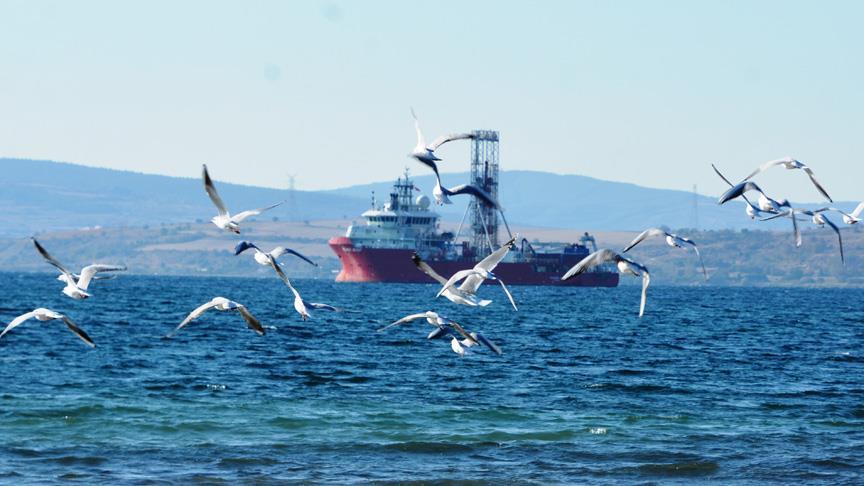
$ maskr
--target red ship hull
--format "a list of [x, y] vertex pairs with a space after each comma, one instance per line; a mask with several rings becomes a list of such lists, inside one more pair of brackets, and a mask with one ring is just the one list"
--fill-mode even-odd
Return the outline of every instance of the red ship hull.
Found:
[[[387, 282], [410, 283], [429, 283], [435, 281], [418, 270], [411, 260], [412, 249], [383, 249], [355, 248], [350, 238], [342, 236], [331, 238], [328, 243], [341, 261], [342, 269], [336, 278], [336, 282]], [[604, 287], [616, 287], [620, 279], [618, 273], [608, 272], [587, 273], [563, 282], [560, 277], [577, 261], [569, 262], [562, 258], [557, 263], [547, 261], [543, 264], [527, 262], [502, 262], [495, 268], [495, 274], [509, 285], [550, 285]], [[440, 275], [449, 276], [457, 271], [472, 267], [474, 263], [470, 261], [434, 261], [427, 261]]]

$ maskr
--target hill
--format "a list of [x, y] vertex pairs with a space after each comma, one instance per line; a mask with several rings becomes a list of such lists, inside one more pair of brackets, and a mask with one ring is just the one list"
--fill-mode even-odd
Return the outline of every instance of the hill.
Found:
[[[38, 232], [100, 227], [122, 227], [206, 221], [215, 213], [197, 178], [180, 178], [105, 169], [48, 161], [0, 158], [0, 204], [4, 209], [0, 236], [25, 236]], [[697, 196], [685, 191], [656, 189], [574, 175], [562, 175], [532, 171], [505, 171], [501, 173], [500, 198], [510, 224], [552, 228], [569, 228], [580, 231], [611, 231], [634, 230], [649, 226], [696, 227], [694, 200], [698, 208], [698, 227], [702, 229], [786, 229], [784, 222], [756, 223], [744, 217], [743, 203], [735, 202], [719, 207], [713, 197]], [[249, 209], [288, 200], [285, 205], [261, 216], [258, 220], [342, 220], [356, 218], [368, 206], [373, 189], [379, 200], [385, 200], [391, 190], [392, 180], [325, 191], [289, 191], [217, 182], [220, 192], [230, 208]], [[464, 214], [468, 198], [456, 196], [454, 205], [435, 208], [446, 220], [458, 222]], [[430, 175], [415, 177], [415, 185], [429, 195], [434, 184]], [[445, 184], [454, 185], [468, 181], [468, 173], [442, 174]], [[856, 204], [838, 202], [838, 206], [852, 208]]]

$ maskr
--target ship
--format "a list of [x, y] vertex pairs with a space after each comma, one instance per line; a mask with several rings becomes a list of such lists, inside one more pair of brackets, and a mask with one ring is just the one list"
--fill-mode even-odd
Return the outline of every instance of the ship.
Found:
[[[342, 267], [336, 277], [337, 282], [433, 283], [433, 279], [418, 269], [413, 260], [415, 253], [445, 278], [458, 271], [470, 268], [499, 247], [498, 240], [499, 232], [506, 231], [509, 240], [513, 236], [502, 211], [473, 197], [456, 232], [441, 230], [441, 216], [431, 208], [431, 200], [416, 187], [407, 170], [396, 180], [388, 197], [382, 204], [372, 195], [371, 207], [361, 214], [362, 222], [350, 224], [345, 235], [332, 237], [328, 243], [340, 260]], [[561, 280], [562, 275], [591, 252], [589, 245], [596, 251], [596, 239], [585, 232], [576, 243], [532, 243], [526, 238], [518, 238], [515, 246], [494, 270], [495, 275], [510, 285], [540, 285], [602, 287], [616, 287], [619, 281], [619, 274], [613, 266], [603, 265], [566, 281]], [[498, 131], [473, 131], [471, 158], [471, 183], [483, 189], [497, 201], [498, 189]], [[470, 222], [466, 227], [465, 222], [470, 214]]]

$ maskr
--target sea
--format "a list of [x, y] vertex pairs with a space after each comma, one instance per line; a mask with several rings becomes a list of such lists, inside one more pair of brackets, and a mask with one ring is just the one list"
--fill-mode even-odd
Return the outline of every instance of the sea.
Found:
[[[732, 484], [864, 484], [864, 293], [862, 289], [650, 287], [645, 316], [638, 318], [639, 287], [595, 288], [512, 287], [519, 309], [514, 311], [497, 285], [485, 285], [479, 293], [495, 302], [485, 308], [468, 308], [435, 298], [435, 285], [347, 284], [310, 280], [294, 282], [306, 300], [331, 304], [352, 312], [314, 311], [312, 320], [303, 323], [293, 309], [293, 294], [276, 278], [161, 277], [124, 275], [91, 285], [92, 299], [78, 302], [63, 296], [54, 275], [5, 273], [0, 318], [4, 323], [38, 306], [66, 313], [98, 344], [91, 350], [58, 321], [25, 323], [0, 339], [0, 483], [163, 484], [395, 483], [400, 484]], [[426, 340], [433, 327], [421, 320], [380, 333], [376, 330], [405, 315], [434, 310], [491, 339], [503, 349], [503, 356], [475, 347], [463, 358], [452, 351], [448, 339]], [[268, 329], [263, 337], [251, 332], [237, 313], [210, 311], [169, 339], [164, 337], [193, 309], [218, 295], [243, 303]]]

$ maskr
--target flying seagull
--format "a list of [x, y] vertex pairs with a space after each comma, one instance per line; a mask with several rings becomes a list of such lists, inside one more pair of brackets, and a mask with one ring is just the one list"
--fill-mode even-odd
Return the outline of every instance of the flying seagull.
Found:
[[237, 311], [242, 317], [250, 328], [259, 335], [264, 335], [265, 331], [258, 320], [249, 312], [245, 306], [236, 302], [223, 297], [215, 297], [210, 301], [200, 306], [194, 310], [170, 333], [166, 337], [170, 338], [188, 324], [202, 315], [209, 309], [215, 309], [221, 311]]
[[[741, 197], [746, 202], [745, 211], [747, 215], [750, 219], [754, 219], [758, 216], [763, 212], [759, 207], [755, 205], [747, 198], [746, 194], [742, 193]], [[736, 186], [728, 180], [717, 168], [714, 164], [711, 164], [713, 169], [718, 176], [731, 187]]]
[[269, 257], [269, 263], [279, 277], [292, 292], [294, 295], [294, 307], [304, 322], [312, 317], [309, 310], [310, 308], [314, 310], [325, 310], [337, 312], [344, 310], [327, 304], [311, 302], [304, 300], [300, 294], [292, 284], [277, 262], [274, 257]]
[[[778, 201], [767, 196], [764, 192], [756, 183], [749, 181], [745, 181], [733, 186], [722, 195], [718, 200], [718, 204], [722, 204], [738, 197], [744, 197], [745, 193], [749, 191], [755, 191], [759, 193], [758, 206], [758, 211], [778, 215], [791, 208], [791, 204], [785, 199]], [[797, 218], [791, 218], [793, 226], [793, 230], [796, 240], [796, 246], [801, 246], [800, 232], [798, 227]], [[764, 217], [762, 220], [768, 219]]]
[[704, 276], [707, 281], [708, 275], [702, 257], [695, 242], [689, 239], [663, 230], [658, 228], [650, 228], [641, 233], [622, 250], [622, 253], [626, 253], [641, 242], [650, 237], [661, 236], [665, 236], [665, 240], [668, 246], [679, 248], [685, 248], [685, 245], [691, 245], [700, 261]]
[[473, 268], [459, 271], [452, 275], [443, 285], [442, 289], [437, 293], [436, 298], [444, 294], [446, 290], [461, 280], [466, 279], [458, 289], [472, 293], [476, 293], [479, 286], [487, 279], [498, 281], [508, 298], [514, 310], [518, 310], [514, 300], [511, 294], [502, 280], [492, 273], [492, 271], [511, 249], [515, 247], [515, 242], [519, 235], [517, 234], [500, 248], [476, 264]]
[[267, 207], [244, 211], [232, 216], [228, 212], [227, 208], [216, 190], [212, 180], [209, 175], [206, 164], [203, 164], [203, 177], [205, 190], [218, 211], [218, 215], [211, 219], [214, 225], [224, 230], [232, 232], [236, 234], [240, 234], [239, 224], [249, 217], [258, 215], [263, 212], [281, 205], [284, 201]]
[[286, 253], [296, 256], [312, 265], [317, 267], [319, 265], [312, 261], [307, 257], [292, 249], [280, 246], [275, 248], [269, 252], [264, 252], [254, 244], [248, 241], [242, 241], [235, 246], [235, 256], [238, 255], [251, 248], [255, 250], [254, 256], [254, 260], [261, 265], [266, 266], [270, 266], [270, 257], [277, 259]]
[[842, 211], [838, 210], [842, 215], [843, 222], [848, 225], [856, 224], [861, 221], [860, 215], [864, 209], [864, 202], [860, 202], [852, 213], [846, 213]]
[[427, 144], [420, 128], [419, 121], [412, 107], [411, 112], [414, 119], [417, 138], [417, 144], [409, 155], [425, 165], [433, 169], [437, 175], [438, 171], [436, 161], [442, 160], [435, 155], [434, 151], [443, 144], [451, 141], [465, 139], [472, 139], [476, 136], [471, 133], [454, 133], [438, 137], [431, 144]]
[[[461, 287], [465, 286], [465, 282], [460, 288], [452, 287], [447, 287], [442, 295], [453, 303], [470, 306], [477, 306], [484, 307], [492, 302], [491, 300], [483, 300], [478, 298], [475, 293], [464, 290]], [[412, 261], [418, 269], [432, 278], [442, 286], [446, 284], [447, 280], [439, 274], [418, 255], [416, 253], [412, 255]]]
[[62, 273], [58, 280], [62, 280], [66, 285], [62, 291], [65, 295], [78, 300], [85, 299], [91, 296], [87, 291], [90, 283], [98, 272], [115, 271], [125, 271], [127, 268], [123, 266], [96, 264], [89, 265], [82, 268], [78, 277], [65, 268], [60, 262], [50, 255], [40, 243], [35, 238], [31, 238], [35, 247], [41, 256], [50, 264], [59, 269]]
[[646, 302], [647, 290], [650, 283], [650, 275], [646, 267], [627, 258], [622, 256], [613, 250], [605, 249], [601, 249], [590, 254], [575, 265], [562, 276], [561, 280], [564, 281], [586, 272], [599, 265], [607, 263], [615, 263], [619, 272], [642, 277], [642, 291], [640, 304], [639, 317], [643, 316]]
[[45, 308], [37, 308], [37, 309], [19, 316], [11, 321], [0, 334], [0, 338], [13, 329], [31, 318], [35, 318], [39, 321], [62, 320], [70, 330], [74, 333], [83, 341], [91, 347], [95, 347], [95, 344], [89, 336], [66, 316]]
[[783, 166], [786, 170], [792, 170], [799, 169], [805, 172], [815, 187], [828, 201], [833, 202], [832, 198], [828, 194], [824, 188], [816, 179], [812, 170], [805, 164], [791, 157], [787, 157], [779, 159], [773, 160], [765, 163], [760, 166], [744, 179], [746, 181], [752, 178], [758, 174], [774, 166]]
[[473, 184], [463, 184], [455, 186], [449, 189], [441, 185], [440, 177], [436, 172], [436, 184], [432, 191], [437, 204], [441, 205], [448, 204], [452, 204], [450, 196], [462, 195], [465, 194], [473, 196], [496, 209], [501, 210], [499, 203], [485, 190]]
[[426, 320], [427, 323], [436, 327], [427, 337], [427, 339], [436, 339], [445, 336], [451, 336], [451, 349], [462, 357], [466, 354], [466, 349], [481, 344], [487, 347], [497, 354], [502, 356], [503, 352], [500, 347], [480, 333], [466, 331], [461, 325], [454, 321], [447, 319], [435, 312], [428, 311], [423, 313], [413, 314], [404, 317], [387, 326], [377, 331], [382, 332], [396, 326], [422, 319]]

